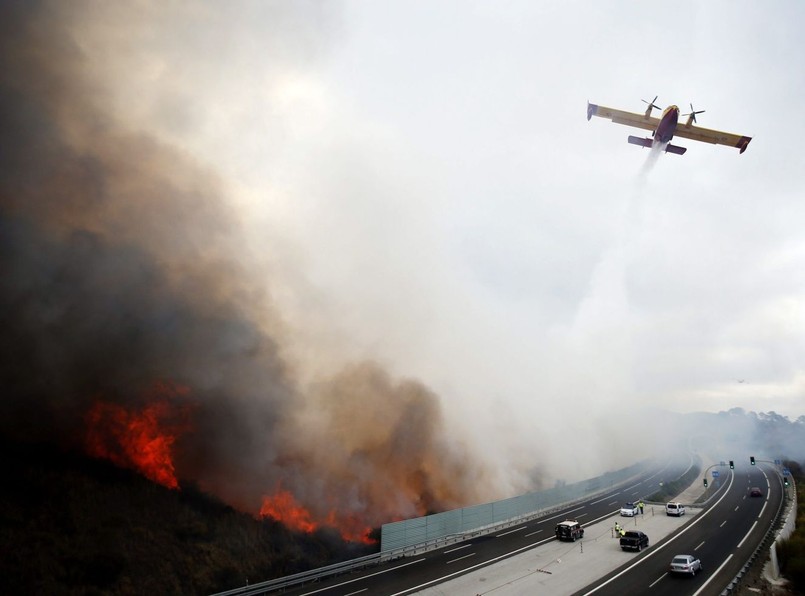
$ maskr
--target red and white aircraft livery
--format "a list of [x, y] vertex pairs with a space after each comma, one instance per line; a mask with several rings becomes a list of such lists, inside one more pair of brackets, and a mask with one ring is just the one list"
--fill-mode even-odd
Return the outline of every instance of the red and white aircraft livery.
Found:
[[651, 116], [652, 109], [662, 109], [653, 102], [657, 100], [656, 96], [652, 102], [641, 100], [649, 105], [644, 114], [634, 113], [587, 103], [587, 117], [588, 121], [594, 116], [610, 119], [612, 122], [652, 131], [652, 137], [641, 138], [629, 135], [628, 143], [650, 148], [654, 146], [664, 147], [664, 151], [681, 155], [685, 153], [686, 148], [670, 144], [671, 139], [675, 136], [713, 144], [720, 144], [738, 148], [743, 154], [752, 138], [695, 126], [696, 115], [705, 111], [694, 111], [691, 103], [691, 113], [682, 115], [688, 117], [684, 124], [679, 124], [680, 109], [675, 105], [667, 106], [659, 119]]

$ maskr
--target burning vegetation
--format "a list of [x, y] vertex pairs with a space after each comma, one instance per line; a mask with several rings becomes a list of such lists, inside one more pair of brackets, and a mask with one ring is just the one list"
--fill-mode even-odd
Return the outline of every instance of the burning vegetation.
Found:
[[88, 454], [94, 457], [107, 459], [120, 466], [136, 470], [147, 478], [171, 489], [179, 489], [174, 462], [174, 444], [179, 436], [189, 430], [188, 407], [175, 404], [173, 400], [188, 393], [187, 388], [160, 383], [152, 389], [152, 401], [138, 410], [132, 410], [118, 404], [97, 400], [86, 415], [86, 449]]
[[292, 530], [310, 533], [314, 532], [319, 526], [312, 518], [310, 512], [300, 505], [296, 501], [292, 494], [285, 490], [280, 489], [272, 496], [268, 496], [264, 498], [260, 513], [260, 517], [267, 517], [283, 523]]
[[0, 375], [4, 392], [0, 415], [0, 436], [77, 447], [176, 491], [187, 481], [244, 512], [277, 520], [303, 533], [334, 526], [345, 540], [367, 542], [368, 529], [388, 521], [482, 500], [476, 475], [483, 472], [445, 439], [438, 397], [420, 382], [395, 379], [373, 362], [351, 365], [324, 379], [287, 360], [283, 334], [293, 332], [271, 306], [271, 272], [255, 271], [239, 238], [238, 217], [217, 174], [143, 130], [130, 130], [106, 103], [115, 83], [98, 77], [94, 53], [85, 51], [82, 5], [7, 3], [0, 19], [0, 122], [5, 150], [0, 152]]

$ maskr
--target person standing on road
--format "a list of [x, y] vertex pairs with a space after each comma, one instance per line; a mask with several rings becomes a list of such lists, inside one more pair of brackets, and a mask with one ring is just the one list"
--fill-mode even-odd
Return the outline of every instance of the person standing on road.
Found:
[[643, 515], [644, 511], [644, 503], [642, 499], [641, 499], [638, 504], [639, 510], [640, 510], [640, 514]]

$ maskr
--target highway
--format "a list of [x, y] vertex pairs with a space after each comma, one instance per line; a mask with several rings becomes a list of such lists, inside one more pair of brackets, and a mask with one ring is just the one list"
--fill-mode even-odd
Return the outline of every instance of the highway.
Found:
[[[646, 551], [633, 562], [580, 590], [575, 594], [603, 596], [619, 594], [685, 595], [706, 596], [720, 594], [724, 588], [736, 575], [760, 542], [776, 514], [782, 500], [783, 488], [781, 479], [771, 466], [762, 464], [752, 467], [746, 467], [729, 474], [727, 489], [712, 506], [699, 515], [679, 532]], [[702, 561], [703, 571], [694, 577], [675, 577], [667, 571], [670, 561], [675, 554], [692, 554]], [[761, 487], [763, 497], [749, 497], [749, 487]]]
[[[654, 493], [661, 481], [668, 482], [682, 475], [691, 462], [685, 461], [666, 465], [657, 471], [627, 485], [574, 504], [541, 518], [420, 555], [397, 560], [361, 571], [286, 590], [284, 594], [352, 596], [358, 594], [370, 594], [402, 596], [431, 588], [450, 580], [538, 548], [549, 543], [557, 544], [553, 534], [556, 523], [566, 519], [576, 519], [587, 527], [606, 520], [605, 535], [610, 540], [610, 518], [617, 513], [624, 502], [637, 500]], [[584, 540], [579, 543], [558, 543], [561, 548], [576, 549], [583, 548]], [[612, 581], [611, 588], [623, 593], [621, 587], [615, 587], [620, 581]], [[588, 581], [592, 581], [597, 576], [590, 576]], [[600, 590], [610, 589], [609, 584]]]

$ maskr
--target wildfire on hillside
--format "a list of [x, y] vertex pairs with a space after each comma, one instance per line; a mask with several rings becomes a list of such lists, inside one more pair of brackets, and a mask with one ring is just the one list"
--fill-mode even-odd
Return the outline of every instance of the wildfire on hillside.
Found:
[[95, 402], [84, 418], [87, 426], [85, 441], [87, 451], [91, 456], [109, 460], [119, 466], [134, 469], [147, 478], [168, 488], [178, 490], [179, 486], [176, 474], [173, 456], [174, 444], [178, 437], [189, 429], [187, 407], [173, 403], [174, 398], [186, 395], [189, 389], [176, 385], [157, 382], [151, 390], [151, 401], [138, 410], [130, 409], [114, 403], [99, 400]]
[[375, 540], [370, 537], [371, 528], [367, 527], [354, 515], [341, 515], [334, 509], [330, 511], [325, 520], [320, 522], [315, 520], [311, 512], [298, 502], [290, 491], [280, 488], [272, 495], [265, 496], [260, 510], [260, 517], [268, 517], [280, 522], [293, 530], [307, 533], [311, 533], [324, 526], [337, 529], [344, 540], [352, 542], [361, 542], [365, 544], [375, 544]]
[[[230, 180], [157, 130], [140, 130], [115, 101], [134, 64], [152, 64], [150, 53], [119, 56], [120, 67], [105, 71], [115, 47], [126, 55], [128, 44], [105, 46], [114, 37], [86, 24], [108, 18], [128, 32], [136, 19], [144, 33], [155, 30], [151, 11], [109, 9], [101, 19], [95, 4], [54, 11], [58, 4], [12, 3], [0, 20], [3, 66], [0, 72], [0, 127], [10, 151], [0, 153], [0, 312], [6, 314], [0, 339], [0, 377], [5, 394], [0, 403], [0, 437], [55, 442], [135, 471], [169, 489], [180, 490], [180, 478], [239, 510], [276, 519], [304, 531], [333, 526], [347, 540], [368, 542], [368, 527], [485, 500], [499, 483], [484, 481], [491, 473], [460, 443], [447, 436], [439, 396], [419, 380], [395, 376], [377, 362], [342, 362], [341, 346], [332, 344], [332, 369], [293, 356], [305, 351], [306, 332], [293, 321], [306, 313], [283, 312], [271, 293], [286, 293], [284, 273], [298, 268], [279, 251], [276, 260], [257, 258]], [[184, 105], [183, 97], [153, 97], [155, 106]], [[321, 299], [315, 294], [301, 296], [299, 304]], [[156, 379], [180, 379], [183, 386], [164, 381], [149, 385]]]
[[274, 495], [265, 497], [260, 511], [260, 517], [269, 517], [284, 524], [290, 529], [307, 533], [311, 533], [318, 529], [319, 524], [313, 521], [311, 514], [295, 500], [294, 496], [289, 491], [280, 489]]

